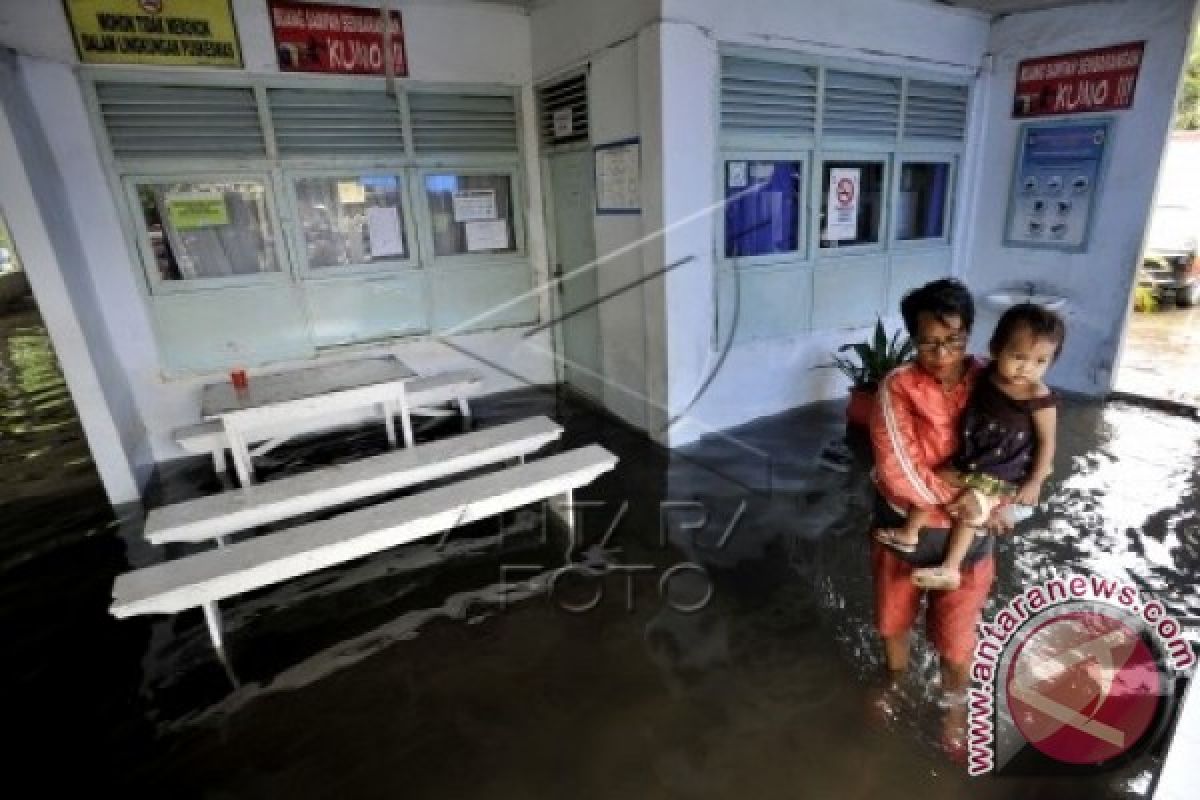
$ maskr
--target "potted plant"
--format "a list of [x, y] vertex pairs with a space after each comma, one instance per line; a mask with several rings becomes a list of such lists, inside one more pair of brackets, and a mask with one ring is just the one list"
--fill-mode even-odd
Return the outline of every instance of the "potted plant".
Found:
[[900, 329], [888, 337], [881, 320], [877, 318], [872, 340], [846, 344], [840, 347], [831, 362], [821, 366], [840, 370], [851, 382], [850, 400], [847, 409], [848, 425], [865, 427], [869, 422], [875, 403], [876, 393], [879, 383], [888, 372], [909, 360], [915, 351], [912, 342]]

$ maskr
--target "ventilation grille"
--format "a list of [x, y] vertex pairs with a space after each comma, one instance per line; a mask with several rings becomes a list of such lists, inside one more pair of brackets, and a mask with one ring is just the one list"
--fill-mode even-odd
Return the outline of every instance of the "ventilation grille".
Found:
[[249, 88], [221, 88], [178, 86], [156, 86], [133, 83], [99, 83], [96, 87], [101, 113], [116, 158], [153, 157], [266, 157], [266, 148], [253, 90]]
[[588, 105], [586, 75], [582, 73], [563, 81], [538, 88], [539, 109], [539, 124], [541, 140], [547, 146], [561, 145], [588, 139], [589, 130]]
[[269, 89], [268, 100], [279, 155], [286, 157], [388, 154], [404, 155], [404, 140], [400, 113], [394, 98], [379, 92], [280, 89]]
[[730, 132], [761, 134], [812, 135], [815, 128], [817, 97], [817, 71], [814, 67], [728, 56], [722, 58], [721, 96], [721, 124], [723, 129]]
[[864, 138], [895, 138], [898, 129], [901, 83], [899, 79], [868, 74], [828, 70], [826, 74], [822, 131], [826, 136]]
[[514, 152], [518, 150], [518, 131], [515, 98], [507, 95], [470, 95], [409, 92], [408, 97], [414, 148], [417, 154], [469, 152]]
[[910, 80], [907, 97], [904, 130], [906, 138], [924, 138], [929, 139], [964, 140], [967, 118], [967, 90], [965, 86]]

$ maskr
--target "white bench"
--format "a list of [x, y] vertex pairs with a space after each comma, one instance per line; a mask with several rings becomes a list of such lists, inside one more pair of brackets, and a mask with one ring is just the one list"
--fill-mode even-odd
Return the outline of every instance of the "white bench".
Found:
[[[464, 428], [469, 427], [470, 412], [467, 398], [478, 394], [482, 390], [483, 379], [477, 372], [470, 370], [457, 370], [434, 375], [414, 378], [406, 382], [406, 396], [410, 415], [438, 416], [444, 413], [438, 406], [454, 403], [462, 416]], [[230, 446], [220, 419], [182, 427], [173, 432], [175, 440], [186, 452], [210, 455], [217, 474], [224, 474], [226, 470], [225, 452]], [[358, 423], [375, 415], [366, 408], [356, 412], [349, 412], [340, 419], [310, 420], [306, 424], [293, 422], [259, 429], [254, 442], [261, 445], [250, 451], [253, 456], [263, 455], [288, 437]]]
[[118, 618], [157, 613], [174, 613], [201, 606], [213, 645], [224, 658], [218, 601], [375, 553], [409, 542], [452, 530], [468, 523], [561, 495], [565, 504], [555, 510], [573, 537], [574, 527], [571, 499], [573, 492], [616, 466], [617, 457], [598, 445], [591, 445], [362, 509], [119, 575], [115, 582], [110, 613]]
[[348, 463], [319, 469], [152, 510], [147, 517], [143, 535], [150, 543], [199, 542], [214, 539], [223, 544], [223, 536], [279, 521], [513, 459], [522, 459], [560, 437], [563, 428], [546, 417], [534, 417], [433, 441], [409, 449], [394, 451]]

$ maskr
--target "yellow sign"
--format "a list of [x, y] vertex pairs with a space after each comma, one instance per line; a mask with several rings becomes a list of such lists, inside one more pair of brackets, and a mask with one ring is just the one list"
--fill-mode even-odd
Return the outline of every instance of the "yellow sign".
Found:
[[170, 223], [176, 230], [187, 230], [225, 225], [229, 223], [228, 209], [223, 195], [212, 193], [179, 193], [166, 195], [167, 212]]
[[230, 0], [65, 0], [77, 50], [83, 64], [129, 64], [186, 66], [242, 67], [242, 60]]

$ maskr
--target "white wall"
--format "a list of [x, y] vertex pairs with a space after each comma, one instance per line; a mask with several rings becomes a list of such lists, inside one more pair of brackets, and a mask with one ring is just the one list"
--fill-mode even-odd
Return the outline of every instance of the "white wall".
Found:
[[[122, 234], [116, 205], [104, 173], [74, 72], [77, 60], [61, 3], [31, 3], [0, 0], [0, 41], [30, 56], [22, 60], [22, 76], [50, 144], [53, 170], [72, 178], [63, 209], [73, 222], [80, 241], [88, 243], [80, 257], [79, 271], [89, 276], [95, 296], [95, 306], [76, 311], [83, 317], [99, 313], [108, 338], [114, 343], [116, 364], [95, 362], [96, 371], [126, 374], [147, 441], [138, 458], [143, 465], [184, 455], [170, 438], [172, 429], [198, 421], [200, 385], [224, 376], [163, 377], [140, 277], [141, 268]], [[394, 3], [403, 13], [411, 79], [426, 81], [517, 84], [521, 86], [528, 181], [525, 234], [537, 284], [543, 283], [547, 270], [531, 85], [530, 17], [520, 8], [488, 3], [448, 2], [444, 3]], [[390, 345], [347, 349], [334, 357], [385, 351], [396, 352], [419, 371], [468, 366], [485, 372], [485, 391], [498, 391], [529, 383], [550, 383], [554, 378], [549, 342], [543, 337], [523, 344], [518, 330], [455, 337], [455, 344], [503, 367], [495, 371], [453, 349], [425, 339], [404, 340]], [[234, 0], [233, 5], [247, 73], [272, 73], [277, 71], [266, 3], [259, 0]], [[377, 0], [349, 3], [379, 8]], [[32, 174], [35, 184], [45, 176]]]
[[[978, 297], [998, 288], [1033, 281], [1068, 296], [1068, 339], [1062, 357], [1049, 376], [1053, 384], [1072, 390], [1095, 394], [1108, 391], [1126, 316], [1163, 148], [1167, 140], [1178, 81], [1192, 25], [1195, 0], [1130, 0], [1014, 15], [995, 23], [987, 48], [996, 56], [983, 127], [982, 158], [974, 188], [977, 194], [972, 213], [973, 241], [963, 275]], [[1010, 117], [1016, 66], [1023, 59], [1143, 39], [1147, 41], [1133, 108], [1116, 113], [1106, 174], [1102, 176], [1088, 250], [1079, 254], [1006, 247], [1002, 244], [1019, 124]], [[981, 306], [973, 347], [984, 347], [997, 315]]]
[[67, 199], [75, 189], [73, 174], [57, 165], [22, 81], [14, 53], [0, 49], [0, 186], [4, 187], [0, 203], [49, 332], [86, 437], [90, 443], [99, 476], [114, 506], [139, 500], [138, 462], [145, 463], [145, 436], [128, 381], [115, 356], [114, 343], [99, 313], [100, 303], [84, 257], [85, 248], [69, 212]]
[[763, 46], [879, 63], [913, 66], [957, 76], [972, 76], [983, 58], [988, 32], [987, 18], [975, 13], [893, 0], [844, 0], [835, 4], [814, 0], [749, 0], [737, 4], [708, 0], [665, 0], [662, 27], [663, 225], [669, 226], [663, 264], [690, 256], [695, 260], [668, 275], [666, 289], [667, 398], [673, 423], [667, 440], [676, 446], [704, 434], [800, 405], [845, 394], [845, 383], [833, 370], [813, 370], [843, 342], [866, 337], [862, 329], [825, 330], [786, 338], [744, 342], [728, 347], [714, 338], [715, 214], [708, 210], [718, 197], [716, 181], [718, 46], [723, 43]]
[[602, 403], [607, 409], [633, 426], [655, 432], [651, 420], [661, 418], [662, 398], [651, 395], [664, 382], [652, 374], [664, 371], [663, 350], [649, 345], [649, 331], [662, 317], [661, 290], [655, 306], [654, 287], [645, 284], [625, 289], [642, 279], [652, 264], [661, 264], [661, 242], [653, 235], [658, 229], [648, 196], [662, 174], [656, 165], [659, 150], [647, 136], [659, 113], [656, 19], [659, 3], [648, 0], [624, 0], [604, 4], [578, 0], [559, 0], [536, 7], [532, 16], [534, 81], [549, 79], [567, 69], [588, 65], [590, 145], [640, 136], [642, 143], [643, 179], [643, 215], [593, 215], [593, 229], [597, 258], [597, 292], [602, 295], [623, 290], [598, 307], [603, 378]]

